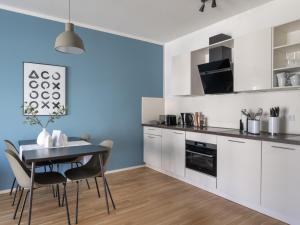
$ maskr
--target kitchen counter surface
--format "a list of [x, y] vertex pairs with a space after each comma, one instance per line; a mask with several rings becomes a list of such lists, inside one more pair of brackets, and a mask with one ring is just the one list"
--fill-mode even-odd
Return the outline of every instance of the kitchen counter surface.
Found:
[[226, 128], [212, 127], [206, 127], [202, 128], [194, 127], [186, 127], [177, 125], [177, 126], [158, 125], [148, 124], [141, 124], [144, 126], [154, 127], [166, 129], [181, 130], [181, 131], [194, 132], [211, 134], [236, 138], [242, 138], [255, 140], [266, 141], [282, 143], [296, 145], [300, 145], [300, 135], [292, 134], [281, 134], [275, 135], [273, 136], [266, 132], [261, 132], [261, 134], [257, 135], [242, 133], [239, 130], [235, 129]]

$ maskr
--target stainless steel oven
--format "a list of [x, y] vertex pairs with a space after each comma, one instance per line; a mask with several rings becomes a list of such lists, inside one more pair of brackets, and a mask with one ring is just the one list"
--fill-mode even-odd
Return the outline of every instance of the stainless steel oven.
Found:
[[194, 141], [186, 140], [186, 168], [187, 168], [201, 172], [205, 173], [212, 176], [217, 176], [217, 145], [214, 144], [204, 143]]

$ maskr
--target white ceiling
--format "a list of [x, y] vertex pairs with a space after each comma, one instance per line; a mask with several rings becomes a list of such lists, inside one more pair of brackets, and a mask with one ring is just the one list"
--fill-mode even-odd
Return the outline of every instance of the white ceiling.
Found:
[[[201, 5], [201, 0], [83, 0], [71, 0], [71, 20], [77, 24], [97, 29], [159, 43], [164, 43], [175, 39], [179, 37], [229, 17], [271, 1], [273, 0], [217, 0], [218, 8], [212, 9], [209, 1], [203, 14], [198, 11]], [[0, 0], [0, 7], [48, 18], [56, 19], [60, 21], [67, 18], [67, 14], [68, 0]]]

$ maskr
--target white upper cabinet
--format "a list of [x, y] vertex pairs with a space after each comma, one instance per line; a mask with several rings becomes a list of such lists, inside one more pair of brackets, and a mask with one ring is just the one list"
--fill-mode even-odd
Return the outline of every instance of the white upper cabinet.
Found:
[[173, 56], [172, 61], [172, 68], [171, 85], [172, 83], [171, 90], [171, 95], [176, 96], [202, 95], [203, 95], [203, 90], [200, 77], [197, 66], [205, 61], [204, 59], [197, 57], [197, 54], [188, 52], [188, 53], [181, 54], [176, 56]]
[[263, 160], [262, 169], [262, 206], [269, 211], [291, 224], [299, 225], [300, 217], [300, 174], [299, 176], [300, 168], [300, 146], [289, 145], [285, 144], [268, 142], [263, 142], [262, 147], [262, 162]]
[[272, 28], [267, 28], [269, 29], [260, 30], [234, 39], [234, 92], [257, 90], [271, 89], [272, 85]]
[[218, 136], [217, 141], [218, 150], [217, 157], [218, 157], [217, 164], [217, 187], [221, 194], [230, 199], [247, 205], [256, 206], [260, 204], [261, 164], [261, 141], [243, 139]]

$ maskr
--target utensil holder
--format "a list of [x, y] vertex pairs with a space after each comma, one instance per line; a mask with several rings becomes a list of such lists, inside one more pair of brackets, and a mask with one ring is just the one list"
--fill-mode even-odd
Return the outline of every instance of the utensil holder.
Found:
[[248, 133], [257, 135], [260, 134], [260, 120], [248, 120]]
[[271, 135], [275, 135], [279, 133], [279, 131], [280, 125], [279, 127], [280, 122], [280, 118], [278, 117], [269, 117], [268, 130], [268, 131]]

